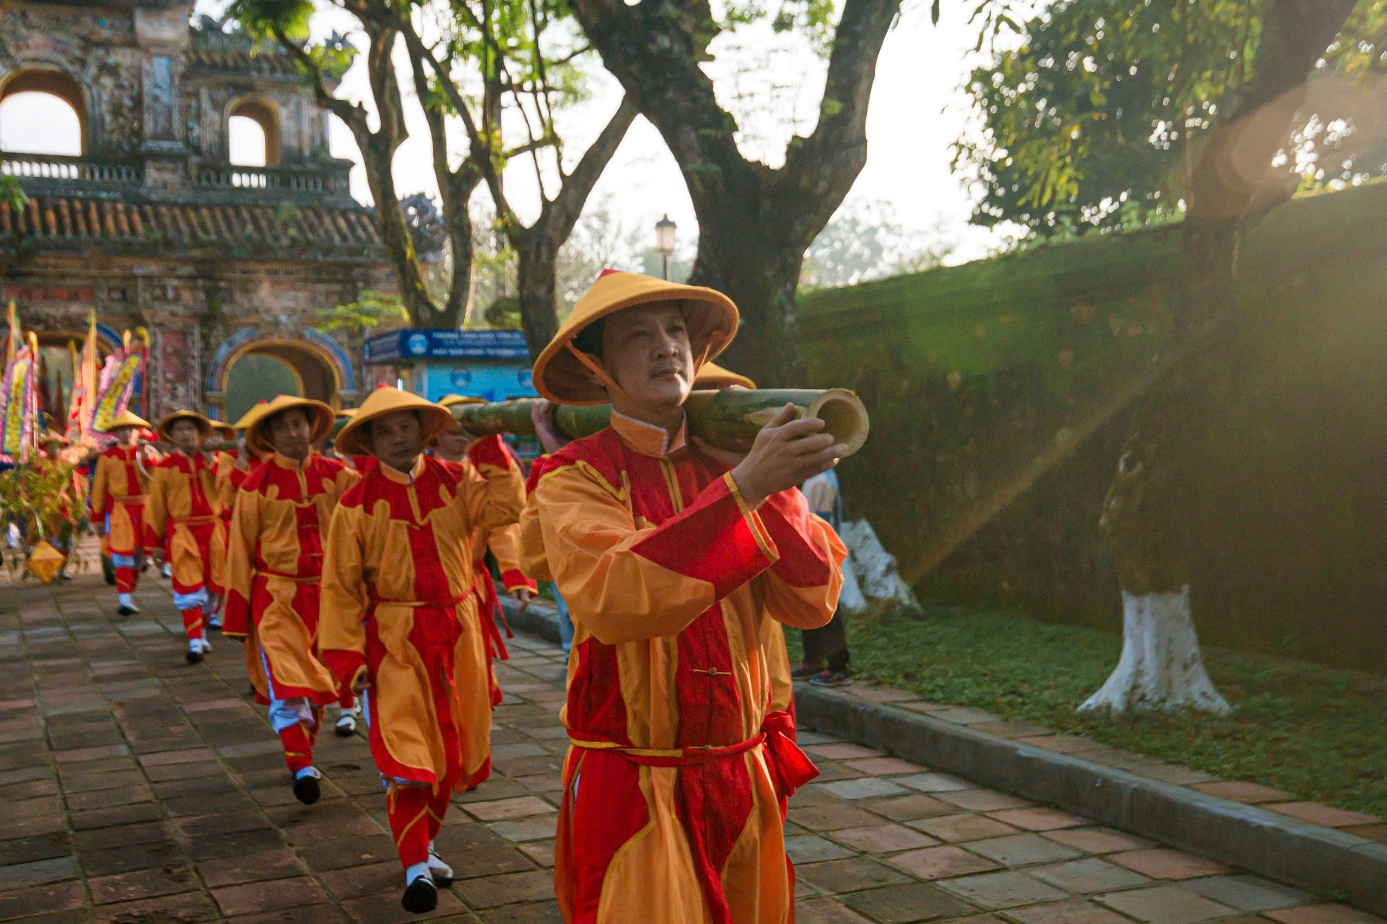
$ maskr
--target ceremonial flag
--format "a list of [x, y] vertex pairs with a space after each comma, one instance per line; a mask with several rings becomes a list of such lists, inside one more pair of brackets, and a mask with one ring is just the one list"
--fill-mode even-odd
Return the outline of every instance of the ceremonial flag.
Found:
[[148, 348], [132, 350], [130, 344], [130, 334], [127, 330], [123, 339], [123, 350], [108, 357], [102, 372], [92, 427], [99, 431], [107, 431], [112, 421], [126, 409], [136, 378], [144, 368]]
[[85, 343], [80, 355], [74, 362], [73, 388], [68, 419], [68, 439], [90, 446], [95, 442], [93, 428], [98, 380], [97, 330], [94, 309], [89, 315], [89, 327]]
[[36, 379], [37, 339], [31, 332], [27, 346], [18, 332], [18, 325], [12, 303], [10, 313], [11, 334], [8, 348], [13, 350], [13, 356], [6, 364], [3, 378], [0, 382], [0, 461], [18, 464], [25, 462], [34, 446], [37, 411], [37, 384]]

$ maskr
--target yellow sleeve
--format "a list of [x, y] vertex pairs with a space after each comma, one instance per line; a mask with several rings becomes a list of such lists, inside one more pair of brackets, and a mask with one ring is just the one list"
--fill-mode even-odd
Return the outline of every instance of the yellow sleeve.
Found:
[[531, 495], [521, 513], [518, 525], [519, 529], [519, 566], [522, 573], [533, 580], [550, 582], [554, 580], [549, 566], [544, 544], [543, 531], [536, 495]]
[[232, 512], [226, 559], [226, 605], [224, 619], [223, 634], [229, 637], [246, 637], [249, 633], [253, 616], [251, 607], [255, 546], [260, 534], [261, 509], [264, 498], [260, 492], [240, 490], [236, 495]]
[[360, 507], [338, 505], [333, 512], [325, 543], [319, 619], [318, 642], [324, 661], [343, 683], [350, 684], [365, 667], [366, 636], [363, 621], [369, 605], [364, 576], [364, 553], [366, 538], [367, 515]]
[[[679, 514], [659, 526], [638, 529], [629, 510], [610, 490], [575, 464], [546, 473], [535, 487], [534, 502], [548, 568], [575, 621], [606, 645], [677, 634], [713, 604], [775, 563], [776, 555], [755, 514], [747, 509], [728, 478], [718, 479]], [[527, 556], [538, 554], [525, 536]]]
[[508, 467], [467, 465], [462, 467], [466, 473], [459, 485], [460, 496], [467, 508], [469, 522], [472, 528], [489, 534], [493, 531], [516, 523], [525, 504], [525, 491], [524, 480], [518, 468]]
[[781, 560], [763, 576], [765, 611], [776, 621], [798, 628], [817, 628], [830, 621], [836, 608], [843, 583], [841, 565], [847, 554], [845, 547], [836, 533], [826, 521], [810, 513], [804, 497], [796, 488], [769, 498], [758, 511], [781, 552]]
[[157, 468], [151, 472], [150, 488], [143, 506], [143, 520], [145, 532], [144, 540], [146, 553], [151, 553], [157, 548], [163, 547], [167, 522], [167, 469]]
[[107, 483], [111, 461], [106, 455], [98, 456], [91, 484], [91, 508], [94, 519], [100, 519], [105, 516], [108, 493]]

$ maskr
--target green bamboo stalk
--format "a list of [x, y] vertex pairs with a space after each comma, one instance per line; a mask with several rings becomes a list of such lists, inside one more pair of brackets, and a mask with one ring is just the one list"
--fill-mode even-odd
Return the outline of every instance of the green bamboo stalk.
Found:
[[[827, 431], [848, 447], [847, 456], [861, 449], [870, 429], [866, 409], [854, 393], [845, 389], [726, 389], [718, 391], [694, 391], [685, 403], [691, 434], [718, 448], [736, 451], [748, 451], [761, 428], [786, 404], [796, 405], [800, 415], [824, 418]], [[468, 431], [480, 436], [508, 433], [531, 436], [535, 432], [530, 411], [536, 399], [514, 399], [502, 402], [453, 406], [453, 417]], [[593, 406], [560, 406], [555, 409], [555, 429], [572, 440], [599, 432], [609, 424], [611, 405]]]

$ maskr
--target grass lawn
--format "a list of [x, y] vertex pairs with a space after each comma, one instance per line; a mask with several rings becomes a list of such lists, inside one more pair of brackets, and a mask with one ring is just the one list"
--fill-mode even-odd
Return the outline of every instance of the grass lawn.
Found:
[[[926, 700], [982, 708], [1010, 719], [1023, 719], [1231, 779], [1262, 782], [1304, 798], [1387, 817], [1387, 678], [1294, 660], [1206, 647], [1206, 662], [1214, 683], [1236, 710], [1232, 716], [1146, 714], [1112, 717], [1076, 713], [1075, 708], [1101, 685], [1118, 661], [1121, 636], [1084, 627], [1037, 623], [1011, 614], [975, 612], [926, 602], [924, 618], [857, 619], [848, 623], [852, 664], [856, 676], [913, 691]], [[800, 657], [798, 632], [786, 632], [793, 661]]]

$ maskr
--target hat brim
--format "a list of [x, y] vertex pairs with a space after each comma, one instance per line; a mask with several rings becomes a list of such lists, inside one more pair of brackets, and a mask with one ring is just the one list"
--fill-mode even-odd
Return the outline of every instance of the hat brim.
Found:
[[541, 353], [534, 365], [532, 383], [538, 393], [551, 402], [568, 405], [598, 405], [610, 402], [606, 389], [595, 380], [591, 371], [573, 352], [572, 343], [583, 331], [594, 323], [629, 308], [663, 302], [677, 305], [684, 314], [689, 335], [691, 351], [695, 361], [712, 359], [723, 351], [735, 335], [739, 321], [737, 308], [727, 296], [712, 289], [651, 280], [658, 284], [635, 288], [630, 294], [617, 293], [611, 301], [579, 315], [577, 308], [569, 321]]
[[275, 451], [268, 432], [269, 424], [272, 419], [285, 412], [296, 409], [303, 410], [308, 417], [311, 430], [309, 442], [314, 445], [329, 436], [336, 418], [331, 408], [324, 403], [313, 399], [299, 398], [286, 401], [276, 407], [272, 401], [255, 419], [249, 422], [246, 428], [246, 444], [259, 455], [266, 455]]
[[356, 455], [374, 455], [370, 440], [370, 423], [377, 418], [399, 411], [414, 411], [418, 413], [421, 427], [422, 445], [426, 447], [452, 424], [452, 415], [446, 408], [416, 396], [409, 396], [418, 400], [386, 404], [376, 408], [370, 408], [364, 403], [353, 417], [338, 433], [335, 442], [335, 449], [339, 454]]
[[111, 433], [119, 429], [128, 427], [141, 428], [150, 428], [149, 422], [127, 410], [114, 419], [104, 432]]
[[189, 420], [195, 423], [199, 429], [199, 436], [205, 439], [212, 431], [212, 422], [203, 416], [192, 411], [176, 411], [160, 421], [155, 432], [164, 440], [172, 441], [170, 429], [173, 424], [179, 420]]

